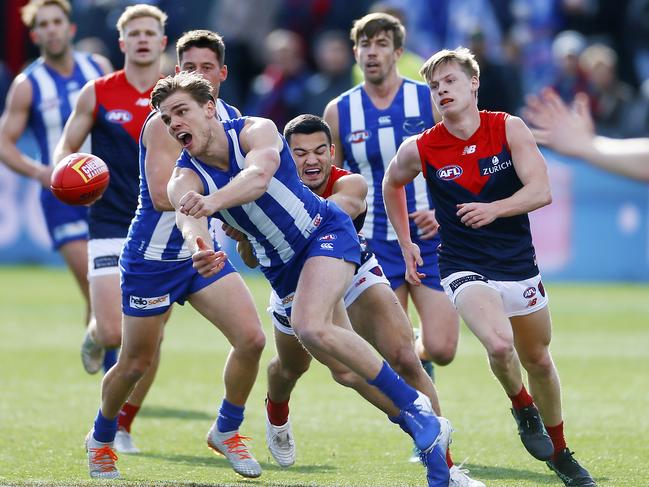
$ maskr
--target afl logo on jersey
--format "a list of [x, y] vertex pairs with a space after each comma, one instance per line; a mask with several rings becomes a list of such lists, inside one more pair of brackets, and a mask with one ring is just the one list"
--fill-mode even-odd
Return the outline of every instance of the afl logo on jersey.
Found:
[[368, 130], [358, 130], [360, 131], [355, 131], [351, 133], [347, 136], [347, 141], [352, 144], [364, 142], [370, 138], [371, 134]]
[[408, 118], [404, 121], [403, 125], [403, 129], [405, 133], [410, 135], [414, 135], [418, 134], [422, 132], [426, 129], [426, 125], [423, 119], [416, 117], [414, 118]]
[[436, 174], [439, 179], [446, 181], [450, 181], [455, 179], [461, 176], [463, 172], [462, 168], [457, 165], [448, 165], [438, 170]]
[[133, 118], [132, 114], [125, 110], [120, 109], [116, 109], [110, 111], [106, 113], [105, 117], [108, 122], [113, 123], [120, 124], [124, 124], [130, 122]]
[[535, 287], [529, 287], [523, 292], [523, 296], [526, 300], [527, 299], [533, 298], [536, 294], [537, 291]]

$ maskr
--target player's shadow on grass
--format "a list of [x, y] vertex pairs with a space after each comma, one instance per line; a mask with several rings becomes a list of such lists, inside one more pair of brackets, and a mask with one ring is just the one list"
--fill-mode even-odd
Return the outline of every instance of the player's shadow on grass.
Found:
[[138, 417], [143, 417], [167, 419], [203, 420], [213, 421], [213, 415], [203, 411], [180, 409], [161, 406], [152, 406], [146, 405], [138, 412]]
[[[167, 454], [146, 452], [142, 452], [136, 456], [141, 457], [161, 460], [179, 464], [196, 466], [215, 467], [221, 467], [231, 471], [231, 466], [225, 458], [214, 454], [198, 455], [174, 454]], [[308, 473], [312, 473], [316, 472], [321, 473], [334, 471], [337, 469], [330, 465], [317, 464], [319, 465], [293, 465], [290, 472]], [[285, 469], [269, 461], [261, 461], [257, 458], [264, 471], [281, 471]]]
[[[470, 470], [472, 477], [483, 481], [488, 485], [490, 480], [503, 480], [507, 479], [516, 480], [523, 480], [532, 482], [536, 485], [558, 485], [559, 480], [555, 473], [548, 469], [544, 463], [539, 462], [539, 471], [524, 469], [518, 469], [506, 467], [499, 467], [475, 464], [468, 464], [464, 465]], [[601, 482], [608, 480], [607, 478], [598, 478], [596, 481]]]

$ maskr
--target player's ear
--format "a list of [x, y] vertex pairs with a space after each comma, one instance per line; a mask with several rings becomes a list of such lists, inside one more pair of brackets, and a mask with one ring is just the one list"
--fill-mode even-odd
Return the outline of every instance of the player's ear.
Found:
[[335, 146], [336, 145], [332, 144], [330, 146], [330, 154], [332, 161], [335, 159]]
[[219, 72], [219, 76], [220, 82], [224, 82], [227, 78], [228, 74], [228, 70], [227, 65], [223, 65], [220, 69]]
[[179, 65], [175, 65], [175, 74], [178, 74], [181, 70]]

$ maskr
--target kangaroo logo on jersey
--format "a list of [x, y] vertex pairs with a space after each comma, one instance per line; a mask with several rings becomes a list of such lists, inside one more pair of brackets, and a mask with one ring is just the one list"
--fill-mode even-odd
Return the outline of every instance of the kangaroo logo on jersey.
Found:
[[420, 133], [424, 131], [426, 127], [425, 121], [421, 118], [417, 117], [410, 117], [405, 120], [403, 124], [403, 129], [405, 133], [411, 135], [415, 135]]
[[371, 134], [368, 130], [360, 130], [350, 133], [347, 137], [347, 141], [352, 144], [364, 142], [370, 138]]
[[133, 115], [129, 112], [125, 110], [121, 109], [116, 109], [110, 111], [106, 113], [105, 117], [108, 122], [119, 124], [124, 124], [129, 122], [133, 119]]
[[437, 178], [446, 181], [450, 181], [456, 179], [462, 175], [463, 171], [461, 167], [457, 165], [449, 165], [440, 169], [436, 172]]

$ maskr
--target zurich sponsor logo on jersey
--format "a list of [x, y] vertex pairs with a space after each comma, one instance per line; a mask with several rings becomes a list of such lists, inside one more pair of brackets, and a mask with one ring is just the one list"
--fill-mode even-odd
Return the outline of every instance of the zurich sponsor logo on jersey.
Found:
[[405, 133], [412, 135], [418, 134], [424, 131], [426, 127], [425, 121], [421, 118], [417, 117], [410, 117], [405, 120], [403, 124], [403, 129]]
[[529, 299], [535, 296], [537, 292], [536, 288], [534, 287], [529, 287], [523, 292], [523, 296], [525, 299]]
[[352, 144], [359, 143], [363, 142], [367, 140], [371, 137], [371, 132], [367, 130], [359, 130], [350, 133], [347, 137], [347, 141]]
[[500, 157], [495, 155], [487, 158], [479, 159], [480, 174], [483, 176], [489, 176], [506, 169], [512, 167], [512, 163], [511, 158], [504, 159], [509, 156], [506, 154], [500, 154]]
[[337, 239], [337, 236], [334, 234], [330, 233], [322, 236], [317, 239], [320, 241], [332, 241]]
[[449, 181], [453, 180], [461, 176], [463, 172], [462, 168], [457, 165], [449, 165], [439, 169], [436, 174], [438, 178], [442, 180]]
[[108, 122], [119, 124], [124, 124], [130, 122], [133, 118], [132, 114], [126, 110], [120, 109], [116, 109], [110, 111], [106, 113], [105, 117]]

